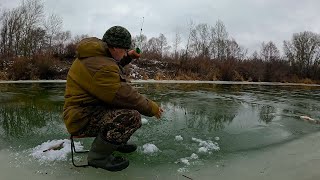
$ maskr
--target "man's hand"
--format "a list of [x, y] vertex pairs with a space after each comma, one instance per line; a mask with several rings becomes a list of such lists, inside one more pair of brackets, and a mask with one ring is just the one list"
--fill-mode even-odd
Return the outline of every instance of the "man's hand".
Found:
[[160, 119], [163, 112], [163, 110], [160, 106], [159, 109], [159, 110], [155, 116], [157, 119]]
[[134, 50], [130, 50], [129, 52], [128, 50], [128, 57], [129, 55], [132, 59], [136, 59], [140, 58], [141, 55], [139, 54]]

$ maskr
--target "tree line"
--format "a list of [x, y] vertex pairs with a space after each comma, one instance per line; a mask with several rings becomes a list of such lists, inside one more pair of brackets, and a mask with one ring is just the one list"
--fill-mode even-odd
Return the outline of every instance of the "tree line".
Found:
[[[141, 65], [147, 65], [146, 61], [152, 61], [157, 60], [169, 64], [162, 69], [163, 78], [172, 79], [222, 80], [245, 81], [268, 81], [317, 83], [320, 79], [319, 67], [320, 57], [320, 34], [308, 31], [294, 33], [291, 39], [283, 41], [282, 56], [279, 48], [271, 41], [262, 43], [259, 50], [248, 56], [248, 50], [231, 37], [222, 21], [218, 20], [213, 27], [206, 23], [195, 24], [190, 22], [186, 44], [182, 44], [182, 35], [178, 31], [170, 44], [165, 34], [160, 33], [158, 37], [149, 38], [143, 34], [133, 37], [133, 47], [141, 47], [143, 54], [142, 60], [135, 62]], [[76, 43], [89, 35], [77, 35], [72, 37], [71, 32], [62, 30], [63, 20], [57, 14], [45, 15], [44, 10], [44, 4], [38, 0], [25, 0], [16, 8], [4, 10], [0, 14], [0, 79], [64, 79], [75, 54]]]

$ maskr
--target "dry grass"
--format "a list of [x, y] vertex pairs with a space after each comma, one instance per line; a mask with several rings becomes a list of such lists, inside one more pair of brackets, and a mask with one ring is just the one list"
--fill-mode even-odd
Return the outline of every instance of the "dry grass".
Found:
[[5, 72], [0, 72], [0, 80], [8, 80], [8, 78]]

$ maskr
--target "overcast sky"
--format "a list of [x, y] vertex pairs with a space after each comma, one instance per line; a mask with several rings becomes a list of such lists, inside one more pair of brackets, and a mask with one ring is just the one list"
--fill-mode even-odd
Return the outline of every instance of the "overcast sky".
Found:
[[[309, 30], [316, 33], [320, 33], [320, 0], [191, 0], [120, 0], [43, 0], [47, 14], [54, 13], [63, 18], [64, 26], [64, 30], [70, 30], [73, 35], [78, 34], [87, 34], [101, 38], [104, 34], [105, 30], [114, 25], [121, 25], [127, 28], [134, 36], [139, 34], [142, 22], [142, 17], [145, 17], [143, 32], [148, 38], [158, 36], [160, 32], [165, 35], [170, 43], [173, 41], [175, 32], [179, 30], [182, 34], [185, 43], [188, 35], [189, 22], [192, 20], [195, 24], [204, 23], [214, 26], [219, 18], [225, 25], [230, 36], [234, 38], [238, 43], [248, 49], [251, 54], [255, 50], [259, 50], [263, 41], [267, 42], [271, 41], [275, 42], [279, 49], [282, 50], [283, 40], [290, 40], [293, 33]], [[20, 0], [0, 0], [0, 8], [10, 8], [18, 6]]]

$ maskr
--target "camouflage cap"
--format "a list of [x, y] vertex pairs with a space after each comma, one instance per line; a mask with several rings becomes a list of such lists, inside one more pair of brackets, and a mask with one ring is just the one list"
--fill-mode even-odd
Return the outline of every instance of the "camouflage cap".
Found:
[[107, 44], [111, 46], [120, 48], [129, 49], [131, 46], [131, 35], [129, 31], [125, 28], [121, 26], [113, 26], [106, 31], [102, 39], [102, 41], [106, 42]]

